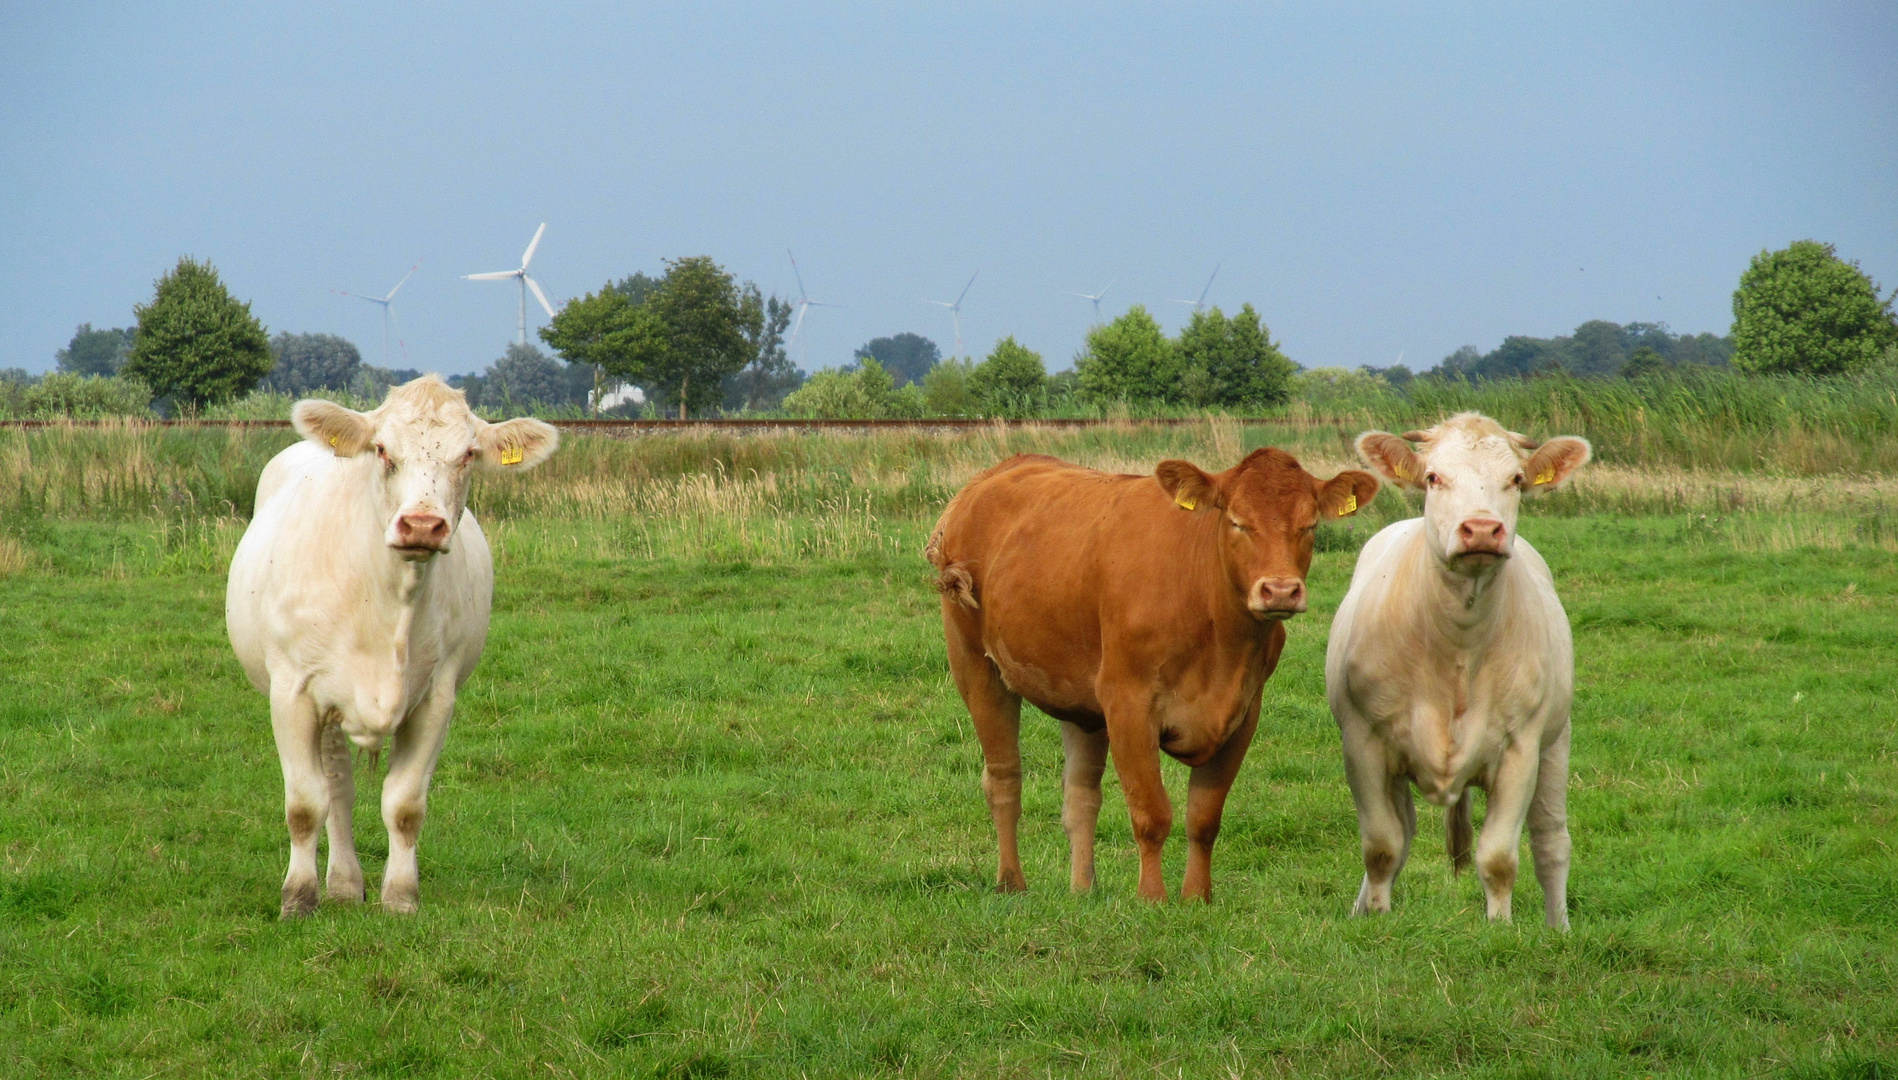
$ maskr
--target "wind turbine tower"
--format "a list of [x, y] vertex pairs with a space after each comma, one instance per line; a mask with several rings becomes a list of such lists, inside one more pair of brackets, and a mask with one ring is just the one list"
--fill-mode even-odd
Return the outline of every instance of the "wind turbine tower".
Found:
[[1171, 302], [1191, 305], [1196, 313], [1204, 310], [1206, 298], [1209, 292], [1210, 288], [1220, 269], [1220, 263], [1216, 265], [1205, 286], [1202, 290], [1197, 300], [1172, 299]]
[[385, 367], [393, 367], [393, 358], [391, 354], [391, 340], [401, 347], [403, 358], [407, 359], [406, 346], [400, 335], [399, 324], [392, 305], [393, 297], [420, 266], [425, 257], [419, 257], [402, 279], [384, 295], [380, 297], [346, 292], [341, 290], [331, 290], [341, 295], [357, 298], [381, 306], [383, 313], [383, 341], [382, 358]]
[[1099, 325], [1102, 321], [1100, 304], [1102, 299], [1113, 283], [1111, 280], [1108, 284], [1093, 294], [1086, 294], [1069, 292], [1068, 295], [1090, 300], [1093, 307], [1095, 325]]
[[959, 323], [959, 316], [963, 300], [979, 273], [979, 268], [971, 277], [954, 303], [934, 300], [926, 300], [925, 302], [948, 308], [951, 314], [954, 328], [956, 341], [955, 348], [957, 357], [961, 357], [964, 351], [962, 335]]
[[787, 255], [790, 259], [798, 285], [799, 301], [797, 307], [797, 312], [791, 335], [791, 350], [801, 364], [806, 358], [800, 347], [802, 345], [801, 328], [807, 309], [817, 306], [839, 306], [831, 303], [812, 301], [808, 296], [793, 254], [787, 248]]
[[539, 284], [528, 275], [528, 267], [545, 230], [546, 224], [542, 222], [524, 252], [519, 268], [509, 271], [464, 275], [464, 279], [476, 281], [518, 279], [520, 283], [519, 343], [525, 345], [526, 294], [530, 288], [539, 303], [551, 319], [555, 313]]

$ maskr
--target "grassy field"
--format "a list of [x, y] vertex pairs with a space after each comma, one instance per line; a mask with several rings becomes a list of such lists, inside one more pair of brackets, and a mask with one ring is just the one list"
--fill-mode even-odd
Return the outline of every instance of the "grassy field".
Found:
[[[1024, 725], [1026, 896], [992, 894], [993, 840], [978, 786], [980, 755], [945, 669], [935, 597], [919, 553], [934, 507], [965, 475], [1016, 448], [1136, 469], [1178, 453], [1217, 467], [1278, 432], [1213, 424], [1197, 430], [755, 439], [575, 440], [541, 473], [482, 487], [475, 499], [498, 549], [497, 617], [438, 773], [422, 848], [422, 912], [410, 920], [334, 905], [299, 923], [275, 918], [287, 844], [265, 704], [241, 676], [222, 633], [222, 566], [248, 512], [244, 487], [285, 436], [127, 431], [0, 436], [0, 576], [0, 1067], [8, 1075], [608, 1076], [1653, 1075], [1872, 1077], [1898, 1067], [1898, 670], [1890, 663], [1898, 603], [1898, 495], [1881, 475], [1706, 470], [1614, 459], [1525, 517], [1524, 530], [1554, 566], [1577, 639], [1571, 934], [1484, 923], [1479, 883], [1448, 874], [1438, 819], [1428, 815], [1390, 918], [1345, 919], [1358, 879], [1355, 822], [1321, 688], [1324, 634], [1366, 530], [1409, 509], [1387, 491], [1363, 527], [1327, 531], [1253, 750], [1229, 803], [1210, 907], [1137, 902], [1133, 843], [1110, 773], [1095, 895], [1066, 892], [1055, 722], [1031, 713]], [[358, 838], [372, 882], [384, 847], [365, 761]], [[1342, 463], [1342, 439], [1323, 431], [1294, 444], [1318, 469]], [[1537, 911], [1536, 884], [1525, 872], [1518, 910]]]

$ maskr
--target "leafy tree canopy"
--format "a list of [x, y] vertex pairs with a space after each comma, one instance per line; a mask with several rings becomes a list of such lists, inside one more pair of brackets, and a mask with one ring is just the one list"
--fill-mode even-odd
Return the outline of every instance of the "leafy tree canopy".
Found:
[[1238, 314], [1228, 319], [1218, 307], [1196, 312], [1178, 340], [1181, 368], [1180, 399], [1191, 405], [1237, 407], [1277, 405], [1289, 400], [1295, 366], [1279, 349], [1251, 304], [1245, 304]]
[[891, 375], [873, 357], [865, 357], [850, 371], [825, 370], [815, 373], [784, 399], [783, 408], [792, 415], [829, 419], [914, 418], [924, 416], [925, 398], [921, 389], [913, 384], [896, 389]]
[[1803, 239], [1778, 252], [1760, 252], [1743, 275], [1733, 297], [1733, 366], [1749, 373], [1838, 374], [1873, 364], [1898, 338], [1898, 324], [1893, 321], [1892, 298], [1880, 299], [1878, 287], [1857, 265], [1838, 258], [1832, 245]]
[[1648, 349], [1670, 367], [1689, 364], [1725, 367], [1732, 350], [1729, 340], [1712, 334], [1674, 335], [1665, 324], [1636, 322], [1623, 325], [1596, 319], [1578, 326], [1573, 334], [1546, 339], [1520, 335], [1509, 336], [1495, 349], [1486, 354], [1472, 346], [1464, 346], [1448, 356], [1428, 374], [1470, 381], [1527, 377], [1560, 370], [1575, 375], [1613, 376], [1619, 373], [1637, 350]]
[[56, 352], [56, 367], [59, 372], [85, 376], [109, 376], [117, 373], [131, 350], [135, 332], [133, 328], [93, 329], [89, 322], [78, 325], [67, 347]]
[[1095, 402], [1135, 402], [1179, 400], [1181, 367], [1179, 353], [1158, 324], [1142, 305], [1135, 305], [1117, 319], [1089, 331], [1085, 351], [1077, 360], [1080, 387], [1083, 395]]
[[[762, 301], [763, 316], [751, 341], [752, 359], [744, 368], [724, 379], [724, 409], [758, 411], [776, 407], [803, 382], [803, 376], [791, 362], [785, 348], [785, 334], [795, 309], [790, 302], [774, 296]], [[746, 283], [747, 303], [758, 303], [756, 286]]]
[[1011, 335], [999, 341], [987, 358], [967, 375], [967, 391], [986, 416], [1032, 415], [1037, 411], [1045, 396], [1047, 374], [1041, 355], [1019, 344]]
[[931, 369], [941, 362], [940, 348], [931, 340], [910, 331], [891, 336], [875, 338], [859, 347], [855, 354], [856, 358], [873, 357], [890, 373], [899, 387], [911, 382], [922, 383]]
[[252, 390], [271, 367], [268, 335], [247, 304], [238, 301], [229, 293], [210, 264], [183, 257], [175, 268], [157, 281], [153, 301], [136, 307], [137, 328], [132, 348], [120, 372], [137, 379], [157, 394], [191, 406], [231, 400]]
[[459, 376], [449, 381], [467, 395], [470, 405], [497, 410], [511, 415], [530, 411], [536, 407], [556, 407], [575, 403], [577, 388], [579, 399], [584, 400], [586, 382], [577, 386], [566, 369], [533, 345], [514, 343], [479, 376]]
[[282, 331], [269, 341], [274, 365], [259, 385], [261, 390], [299, 396], [323, 389], [344, 390], [351, 389], [362, 366], [360, 352], [354, 344], [339, 336], [327, 334], [296, 334]]

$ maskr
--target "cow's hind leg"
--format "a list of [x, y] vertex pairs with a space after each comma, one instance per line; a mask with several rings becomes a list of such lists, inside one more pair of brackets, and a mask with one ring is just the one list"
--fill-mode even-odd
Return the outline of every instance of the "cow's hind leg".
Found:
[[1090, 732], [1073, 723], [1063, 720], [1061, 727], [1064, 755], [1062, 823], [1070, 841], [1071, 869], [1071, 888], [1078, 892], [1091, 890], [1095, 883], [1095, 853], [1098, 819], [1102, 803], [1101, 787], [1109, 746], [1107, 731], [1104, 726]]
[[1193, 769], [1190, 776], [1186, 815], [1188, 849], [1181, 898], [1211, 901], [1210, 870], [1212, 850], [1220, 829], [1224, 804], [1256, 730], [1258, 712], [1256, 706], [1243, 728], [1233, 734], [1211, 759]]
[[1022, 771], [1019, 737], [1021, 699], [1004, 685], [998, 670], [981, 648], [973, 616], [944, 599], [945, 634], [951, 670], [970, 715], [985, 758], [982, 784], [997, 834], [998, 853], [997, 891], [1022, 891], [1027, 888], [1020, 861], [1017, 834], [1021, 810]]
[[327, 823], [329, 849], [325, 891], [328, 899], [359, 904], [365, 895], [364, 876], [355, 849], [353, 835], [353, 810], [356, 792], [350, 742], [332, 716], [321, 728], [321, 758], [329, 796]]
[[388, 772], [383, 785], [382, 812], [389, 839], [389, 853], [380, 893], [380, 904], [387, 910], [404, 914], [416, 912], [419, 902], [419, 875], [417, 847], [426, 812], [429, 785], [447, 734], [456, 696], [452, 687], [439, 683], [429, 697], [396, 729], [392, 742]]
[[319, 828], [328, 812], [329, 790], [321, 763], [320, 730], [316, 708], [297, 680], [273, 677], [270, 696], [272, 725], [284, 779], [286, 821], [291, 839], [290, 861], [281, 892], [281, 915], [286, 918], [312, 914], [318, 905], [317, 848]]
[[1527, 819], [1536, 876], [1543, 892], [1547, 926], [1563, 930], [1569, 929], [1566, 901], [1566, 883], [1570, 865], [1571, 843], [1566, 820], [1566, 800], [1570, 744], [1570, 732], [1565, 728], [1557, 740], [1542, 752], [1535, 792]]

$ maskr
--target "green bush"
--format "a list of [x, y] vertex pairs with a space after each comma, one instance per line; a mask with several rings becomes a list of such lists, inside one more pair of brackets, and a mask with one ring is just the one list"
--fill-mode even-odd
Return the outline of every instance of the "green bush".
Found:
[[1894, 321], [1891, 299], [1880, 299], [1878, 287], [1856, 264], [1839, 259], [1831, 245], [1803, 239], [1780, 251], [1759, 253], [1744, 274], [1733, 296], [1733, 366], [1748, 373], [1834, 375], [1872, 366], [1898, 339], [1898, 322]]
[[1047, 375], [1041, 355], [1019, 344], [1011, 335], [999, 341], [988, 357], [970, 372], [967, 384], [968, 392], [984, 415], [1014, 417], [1033, 416], [1045, 411]]
[[85, 376], [55, 371], [23, 389], [19, 396], [18, 411], [27, 417], [38, 419], [72, 418], [93, 419], [112, 417], [150, 417], [152, 394], [149, 388], [137, 379], [120, 376]]

